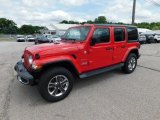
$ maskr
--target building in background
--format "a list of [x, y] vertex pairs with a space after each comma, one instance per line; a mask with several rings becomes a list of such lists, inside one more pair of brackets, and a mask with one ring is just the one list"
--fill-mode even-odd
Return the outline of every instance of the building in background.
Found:
[[153, 31], [148, 29], [142, 28], [138, 28], [138, 32], [141, 33], [147, 33]]
[[55, 35], [55, 34], [61, 36], [65, 33], [68, 28], [73, 27], [78, 25], [76, 24], [51, 24], [45, 27], [47, 28], [40, 30], [41, 34], [45, 34], [43, 35], [47, 34], [48, 36], [48, 34]]

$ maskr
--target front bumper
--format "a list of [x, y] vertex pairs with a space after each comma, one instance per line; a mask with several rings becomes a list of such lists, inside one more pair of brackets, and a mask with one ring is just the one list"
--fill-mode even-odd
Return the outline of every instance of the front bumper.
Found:
[[36, 40], [34, 39], [29, 39], [26, 41], [30, 42], [34, 42]]
[[14, 68], [15, 68], [15, 70], [17, 73], [17, 80], [23, 84], [28, 85], [33, 85], [34, 83], [34, 78], [27, 70], [24, 66], [23, 62], [21, 61], [17, 62], [17, 63]]
[[17, 42], [25, 42], [25, 39], [17, 39]]

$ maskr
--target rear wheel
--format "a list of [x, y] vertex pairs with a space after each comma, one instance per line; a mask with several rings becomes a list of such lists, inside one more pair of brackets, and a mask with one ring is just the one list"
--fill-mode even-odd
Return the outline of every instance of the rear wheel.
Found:
[[158, 43], [157, 39], [154, 39], [154, 43]]
[[45, 73], [44, 73], [40, 79], [39, 85], [38, 88], [39, 86], [39, 91], [41, 95], [46, 101], [51, 102], [55, 102], [63, 99], [68, 96], [71, 90], [72, 90], [74, 78], [71, 72], [64, 68], [60, 67], [57, 67], [49, 70]]
[[129, 54], [128, 58], [127, 58], [123, 67], [122, 66], [122, 71], [125, 73], [129, 74], [133, 72], [135, 69], [137, 65], [137, 58], [136, 54], [132, 53], [130, 54]]

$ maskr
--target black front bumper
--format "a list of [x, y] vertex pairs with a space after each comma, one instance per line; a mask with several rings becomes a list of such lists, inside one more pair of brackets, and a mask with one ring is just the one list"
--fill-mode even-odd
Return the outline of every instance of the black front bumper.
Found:
[[33, 85], [34, 83], [34, 78], [27, 70], [24, 66], [23, 62], [21, 61], [17, 62], [17, 63], [14, 68], [15, 68], [15, 70], [17, 73], [17, 80], [23, 84], [28, 85]]
[[35, 39], [28, 39], [28, 42], [35, 42]]

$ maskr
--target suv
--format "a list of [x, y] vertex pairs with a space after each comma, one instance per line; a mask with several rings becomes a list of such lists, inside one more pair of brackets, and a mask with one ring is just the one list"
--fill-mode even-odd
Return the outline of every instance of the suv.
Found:
[[15, 65], [15, 69], [17, 72], [17, 80], [26, 85], [31, 85], [38, 84], [39, 91], [42, 97], [49, 102], [53, 102], [61, 100], [68, 96], [73, 86], [74, 80], [77, 78], [84, 78], [96, 75], [111, 70], [118, 68], [122, 68], [123, 72], [128, 74], [133, 72], [135, 69], [137, 64], [137, 60], [140, 56], [139, 52], [140, 44], [138, 39], [138, 35], [137, 28], [133, 26], [109, 25], [89, 25], [85, 24], [87, 25], [73, 27], [68, 29], [60, 42], [56, 43], [45, 44], [37, 45], [30, 47], [26, 48], [22, 57], [24, 62], [20, 61]]
[[151, 43], [155, 43], [154, 37], [153, 34], [145, 34], [146, 38], [146, 43], [151, 44]]
[[139, 34], [139, 40], [140, 44], [145, 44], [146, 42], [146, 36], [142, 34]]
[[35, 40], [34, 36], [32, 35], [27, 35], [26, 37], [26, 41], [29, 42], [34, 42]]
[[159, 43], [160, 41], [160, 34], [154, 34], [154, 38], [155, 42]]
[[20, 42], [25, 42], [25, 37], [22, 35], [17, 35], [16, 38], [17, 40], [15, 41]]

